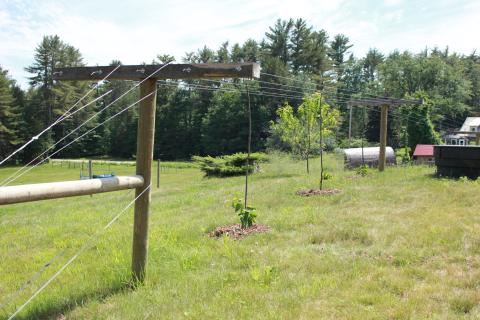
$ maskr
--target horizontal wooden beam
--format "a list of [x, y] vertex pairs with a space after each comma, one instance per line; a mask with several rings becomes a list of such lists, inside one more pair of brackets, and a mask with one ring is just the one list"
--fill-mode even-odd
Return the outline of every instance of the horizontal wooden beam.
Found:
[[383, 106], [381, 105], [396, 106], [406, 104], [415, 105], [419, 105], [423, 104], [423, 100], [421, 99], [405, 99], [383, 98], [366, 98], [364, 99], [352, 99], [347, 102], [348, 107], [349, 106]]
[[[139, 80], [144, 79], [152, 75], [151, 78], [160, 79], [190, 79], [213, 78], [260, 78], [260, 65], [257, 63], [234, 63], [230, 64], [216, 63], [208, 63], [206, 64], [169, 64], [159, 71], [155, 72], [163, 65], [122, 65], [107, 78], [110, 80]], [[95, 66], [91, 67], [77, 67], [55, 68], [53, 75], [54, 80], [101, 80], [116, 68], [116, 66]]]
[[135, 176], [118, 176], [106, 178], [58, 182], [23, 185], [3, 187], [0, 187], [0, 205], [4, 205], [42, 200], [61, 198], [94, 194], [135, 188], [144, 186], [144, 180], [142, 176], [137, 175]]

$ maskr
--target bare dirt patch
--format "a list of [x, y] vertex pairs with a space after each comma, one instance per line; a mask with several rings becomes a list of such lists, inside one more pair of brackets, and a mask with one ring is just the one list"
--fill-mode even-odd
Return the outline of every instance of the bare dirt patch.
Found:
[[253, 233], [261, 233], [269, 231], [270, 227], [266, 225], [260, 224], [253, 224], [251, 227], [242, 229], [240, 224], [232, 224], [234, 225], [221, 226], [208, 233], [209, 237], [215, 238], [219, 238], [224, 235], [226, 235], [234, 239], [238, 239], [249, 235]]
[[302, 190], [299, 190], [295, 193], [298, 195], [307, 197], [312, 196], [332, 195], [336, 194], [341, 193], [341, 190], [337, 189], [322, 189], [324, 190], [316, 189], [306, 189]]

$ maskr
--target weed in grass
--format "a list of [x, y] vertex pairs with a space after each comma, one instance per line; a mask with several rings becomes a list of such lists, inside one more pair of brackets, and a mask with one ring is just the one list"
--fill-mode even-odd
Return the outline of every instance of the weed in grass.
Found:
[[362, 176], [366, 176], [368, 173], [369, 169], [367, 165], [365, 164], [364, 164], [360, 166], [355, 169], [356, 174]]
[[263, 286], [268, 286], [273, 282], [275, 281], [278, 276], [278, 271], [275, 267], [271, 266], [266, 266], [264, 267], [254, 267], [250, 272], [251, 278], [257, 283]]
[[470, 312], [477, 304], [473, 297], [465, 296], [461, 296], [463, 297], [459, 297], [453, 298], [450, 302], [450, 306], [453, 311], [458, 314], [466, 314]]

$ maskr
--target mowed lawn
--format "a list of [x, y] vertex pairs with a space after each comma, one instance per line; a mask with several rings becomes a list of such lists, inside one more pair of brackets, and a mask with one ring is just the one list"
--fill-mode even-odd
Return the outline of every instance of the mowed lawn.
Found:
[[[339, 195], [305, 198], [294, 195], [299, 188], [317, 187], [319, 159], [314, 160], [311, 175], [306, 175], [304, 162], [277, 155], [250, 179], [250, 203], [258, 209], [258, 222], [271, 226], [269, 233], [251, 235], [241, 240], [212, 239], [205, 235], [217, 226], [234, 223], [238, 221], [230, 205], [233, 196], [243, 196], [244, 177], [206, 179], [196, 168], [168, 169], [162, 173], [160, 190], [153, 186], [147, 283], [133, 290], [129, 287], [133, 209], [129, 210], [36, 298], [17, 318], [26, 319], [480, 319], [480, 184], [474, 181], [438, 179], [433, 177], [434, 167], [390, 167], [383, 173], [372, 171], [365, 177], [359, 177], [352, 171], [344, 171], [341, 161], [330, 154], [325, 165], [334, 178], [326, 181], [326, 186], [343, 190]], [[69, 259], [85, 242], [133, 199], [132, 190], [113, 193], [6, 206], [0, 207], [0, 304], [11, 301], [0, 313], [0, 318], [6, 318]], [[21, 183], [78, 179], [79, 169], [45, 165], [34, 170], [21, 179]], [[117, 174], [132, 174], [133, 166], [116, 166], [111, 169]], [[31, 276], [34, 283], [17, 295], [12, 295]], [[0, 169], [1, 180], [12, 173], [14, 168]], [[54, 262], [38, 276], [37, 271], [55, 256]]]

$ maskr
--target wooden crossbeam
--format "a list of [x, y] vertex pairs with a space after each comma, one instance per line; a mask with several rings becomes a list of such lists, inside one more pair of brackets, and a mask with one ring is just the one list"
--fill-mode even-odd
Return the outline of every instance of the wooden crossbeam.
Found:
[[368, 99], [370, 98], [366, 98], [364, 99], [352, 99], [347, 102], [348, 107], [349, 106], [380, 106], [385, 105], [392, 106], [396, 106], [404, 104], [417, 105], [423, 104], [423, 100], [421, 99], [405, 99], [383, 98], [376, 98]]
[[133, 176], [117, 176], [109, 178], [94, 179], [69, 181], [23, 185], [14, 186], [0, 187], [0, 205], [4, 205], [43, 200], [69, 197], [116, 191], [137, 188], [144, 186], [144, 181], [143, 177], [139, 175]]
[[[260, 65], [256, 63], [208, 64], [170, 64], [154, 74], [151, 78], [160, 79], [188, 79], [211, 78], [260, 78]], [[53, 75], [53, 80], [101, 80], [108, 74], [114, 70], [117, 66], [90, 66], [88, 67], [77, 67], [55, 68]], [[109, 76], [108, 80], [143, 80], [163, 66], [159, 65], [122, 65], [114, 72]]]

